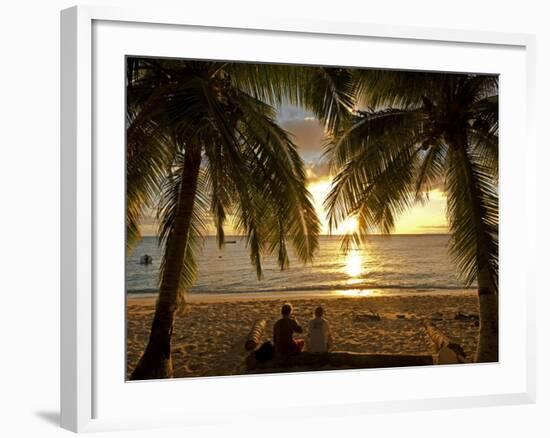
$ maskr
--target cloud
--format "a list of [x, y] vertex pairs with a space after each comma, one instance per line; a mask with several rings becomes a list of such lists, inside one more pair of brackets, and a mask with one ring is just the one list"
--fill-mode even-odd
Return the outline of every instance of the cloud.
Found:
[[306, 162], [305, 166], [307, 175], [308, 183], [314, 183], [325, 180], [330, 178], [330, 171], [328, 163], [322, 159], [318, 159], [320, 160]]
[[324, 129], [317, 119], [313, 117], [304, 117], [306, 118], [294, 119], [288, 119], [282, 122], [282, 127], [292, 135], [294, 143], [298, 146], [299, 152], [302, 156], [320, 156], [323, 151], [323, 146], [325, 143], [325, 134]]
[[279, 123], [283, 123], [287, 121], [300, 120], [312, 116], [310, 112], [304, 110], [296, 106], [288, 104], [284, 104], [278, 108], [278, 113], [277, 118]]

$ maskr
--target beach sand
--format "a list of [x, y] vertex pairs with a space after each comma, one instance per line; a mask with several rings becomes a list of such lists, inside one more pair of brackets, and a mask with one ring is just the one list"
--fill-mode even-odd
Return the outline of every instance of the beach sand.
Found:
[[[334, 341], [333, 350], [372, 353], [434, 354], [433, 347], [421, 325], [422, 319], [427, 318], [452, 340], [462, 344], [469, 360], [473, 358], [477, 343], [478, 327], [471, 321], [455, 320], [456, 312], [478, 315], [478, 302], [475, 290], [446, 293], [421, 293], [414, 295], [378, 295], [359, 297], [324, 296], [277, 299], [273, 297], [255, 299], [245, 298], [221, 297], [206, 299], [195, 298], [178, 313], [172, 340], [172, 357], [175, 377], [193, 377], [244, 374], [246, 353], [244, 349], [244, 341], [255, 319], [266, 319], [267, 323], [264, 340], [270, 340], [274, 322], [278, 319], [281, 305], [288, 300], [294, 306], [294, 314], [300, 324], [306, 329], [315, 307], [321, 304], [325, 309], [325, 316], [330, 323]], [[136, 298], [130, 296], [127, 301], [127, 376], [131, 373], [146, 345], [154, 309], [154, 297]], [[381, 315], [381, 321], [369, 321], [364, 315], [369, 314], [371, 309]]]

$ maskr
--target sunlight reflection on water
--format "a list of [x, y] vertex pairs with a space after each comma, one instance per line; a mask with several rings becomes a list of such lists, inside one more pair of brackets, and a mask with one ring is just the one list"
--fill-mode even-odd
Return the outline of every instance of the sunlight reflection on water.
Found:
[[[350, 277], [350, 280], [359, 280], [358, 277], [360, 277], [362, 273], [363, 262], [361, 253], [357, 250], [352, 250], [347, 253], [345, 263], [345, 270], [346, 274]], [[350, 283], [350, 281], [347, 282]]]
[[[344, 256], [342, 272], [347, 276], [346, 285], [360, 285], [366, 279], [368, 272], [368, 267], [373, 261], [370, 256], [367, 248], [359, 249], [355, 248], [346, 253]], [[380, 295], [380, 292], [372, 289], [366, 289], [357, 287], [359, 288], [337, 290], [332, 293], [336, 295], [348, 297], [358, 297]]]
[[333, 291], [333, 295], [345, 297], [355, 297], [376, 296], [381, 295], [381, 292], [370, 289], [350, 289], [346, 290], [339, 290]]

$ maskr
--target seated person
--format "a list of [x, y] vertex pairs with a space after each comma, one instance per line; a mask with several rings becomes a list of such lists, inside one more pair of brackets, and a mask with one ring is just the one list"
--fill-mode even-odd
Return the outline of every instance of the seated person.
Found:
[[328, 352], [332, 345], [332, 338], [329, 324], [327, 320], [323, 318], [324, 311], [322, 307], [318, 306], [315, 310], [315, 318], [309, 322], [308, 333], [308, 352], [317, 353], [323, 353]]
[[274, 326], [273, 332], [274, 346], [275, 354], [281, 357], [289, 356], [297, 354], [302, 351], [304, 344], [304, 340], [293, 340], [293, 333], [303, 333], [303, 329], [292, 315], [292, 307], [289, 303], [285, 303], [281, 310], [282, 318], [277, 321]]

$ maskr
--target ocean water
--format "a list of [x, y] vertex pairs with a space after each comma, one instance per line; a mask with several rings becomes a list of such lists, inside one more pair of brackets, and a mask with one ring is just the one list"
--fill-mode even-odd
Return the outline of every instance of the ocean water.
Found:
[[[370, 236], [364, 247], [344, 254], [340, 249], [340, 241], [338, 237], [321, 236], [319, 252], [312, 263], [304, 265], [290, 253], [290, 268], [281, 272], [273, 257], [265, 257], [263, 278], [258, 280], [251, 264], [245, 240], [238, 237], [226, 239], [236, 239], [236, 244], [226, 244], [223, 249], [218, 249], [214, 236], [205, 238], [198, 259], [199, 273], [194, 287], [189, 290], [189, 294], [274, 293], [325, 293], [360, 294], [373, 292], [384, 293], [413, 293], [437, 291], [464, 290], [464, 286], [459, 280], [448, 254], [449, 235], [400, 235], [396, 236]], [[145, 237], [126, 259], [126, 289], [129, 294], [153, 293], [157, 290], [159, 265], [161, 260], [161, 251], [155, 237]], [[152, 255], [153, 261], [151, 265], [139, 265], [139, 258], [145, 254]]]

